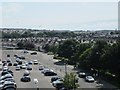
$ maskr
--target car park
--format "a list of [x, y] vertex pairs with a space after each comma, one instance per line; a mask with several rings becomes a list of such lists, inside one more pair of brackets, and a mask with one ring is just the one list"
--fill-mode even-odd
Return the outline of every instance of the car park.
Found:
[[30, 76], [23, 76], [20, 80], [23, 82], [30, 82], [31, 80]]
[[94, 78], [91, 76], [86, 76], [85, 79], [85, 81], [90, 82], [94, 82]]

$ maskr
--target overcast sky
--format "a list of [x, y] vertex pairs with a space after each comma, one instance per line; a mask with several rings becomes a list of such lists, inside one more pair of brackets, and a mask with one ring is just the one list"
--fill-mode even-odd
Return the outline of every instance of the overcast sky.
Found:
[[92, 30], [109, 29], [113, 29], [115, 30], [118, 26], [118, 3], [116, 2], [13, 2], [3, 2], [0, 4], [1, 18], [1, 27], [9, 27], [28, 28], [46, 29], [50, 29], [75, 30]]

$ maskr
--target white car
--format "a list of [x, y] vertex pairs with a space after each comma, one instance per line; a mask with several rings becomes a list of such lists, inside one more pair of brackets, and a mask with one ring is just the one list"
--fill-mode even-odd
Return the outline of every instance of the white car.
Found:
[[63, 84], [63, 80], [62, 82], [61, 79], [59, 79], [57, 80], [52, 82], [52, 84], [55, 88], [57, 84]]
[[9, 85], [14, 85], [16, 88], [16, 83], [14, 82], [9, 81], [5, 81], [3, 84], [3, 87]]
[[17, 65], [16, 68], [16, 70], [20, 70], [20, 65]]
[[16, 62], [19, 62], [21, 60], [18, 58], [16, 58]]
[[22, 64], [22, 69], [26, 69], [28, 67], [24, 64]]
[[4, 70], [8, 70], [8, 66], [4, 66], [3, 69]]
[[34, 62], [33, 60], [34, 64], [38, 64], [38, 60], [34, 60]]
[[14, 77], [10, 74], [6, 74], [6, 75], [0, 77], [0, 80], [3, 80], [7, 78], [12, 78]]
[[93, 77], [91, 76], [86, 76], [85, 79], [87, 82], [94, 82], [95, 81]]
[[49, 71], [51, 70], [47, 68], [43, 68], [45, 69], [41, 70], [41, 73], [46, 73], [44, 72]]
[[43, 68], [45, 69], [41, 70], [41, 73], [45, 74], [44, 73], [49, 71], [54, 72], [54, 71], [48, 68]]
[[25, 69], [24, 76], [26, 76], [30, 75], [30, 73], [27, 69], [26, 71]]

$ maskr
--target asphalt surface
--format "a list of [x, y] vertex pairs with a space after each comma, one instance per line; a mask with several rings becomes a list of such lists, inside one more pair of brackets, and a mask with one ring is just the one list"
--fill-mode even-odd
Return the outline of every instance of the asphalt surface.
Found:
[[[26, 60], [25, 58], [25, 61], [36, 60], [38, 60], [39, 63], [49, 68], [54, 70], [58, 75], [58, 76], [63, 77], [64, 77], [65, 73], [65, 66], [63, 65], [58, 65], [54, 63], [58, 62], [58, 60], [53, 59], [53, 55], [48, 55], [44, 53], [40, 52], [37, 52], [37, 55], [30, 55], [30, 53], [31, 52], [33, 51], [28, 51], [30, 52], [28, 53], [23, 53], [22, 51], [24, 50], [2, 50], [2, 58], [1, 56], [2, 60], [8, 59], [7, 58], [7, 54], [10, 54], [10, 58], [12, 59], [12, 62], [15, 62], [14, 54], [20, 55], [21, 56], [25, 56]], [[31, 82], [24, 83], [26, 82], [21, 82], [20, 79], [25, 71], [25, 70], [16, 71], [14, 66], [9, 66], [10, 68], [14, 73], [14, 78], [18, 88], [37, 88], [35, 87], [44, 88], [55, 88], [51, 85], [50, 80], [52, 76], [45, 76], [40, 72], [38, 68], [39, 68], [39, 65], [32, 65], [33, 70], [30, 72]], [[80, 86], [80, 88], [93, 88], [97, 89], [98, 88], [96, 83], [94, 82], [95, 83], [91, 83], [85, 82], [85, 80], [81, 78], [79, 78], [79, 82], [78, 82]], [[104, 81], [102, 83], [104, 88], [116, 88], [116, 87]], [[72, 72], [76, 72], [73, 68], [73, 66], [67, 65], [67, 71], [68, 73]], [[37, 78], [39, 82], [37, 85], [33, 82], [33, 78], [34, 79]]]

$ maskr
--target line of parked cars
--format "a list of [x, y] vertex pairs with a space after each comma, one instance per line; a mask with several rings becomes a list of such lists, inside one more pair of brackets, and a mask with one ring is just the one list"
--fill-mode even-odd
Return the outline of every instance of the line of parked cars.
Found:
[[4, 65], [1, 73], [0, 82], [0, 90], [16, 90], [17, 86], [15, 82], [13, 75], [14, 77], [14, 75], [12, 71], [12, 69], [11, 71], [7, 65], [6, 63], [5, 67]]
[[78, 75], [80, 78], [84, 78], [86, 82], [94, 82], [95, 80], [93, 76], [89, 75], [88, 76], [85, 72], [81, 71], [81, 73], [80, 71]]
[[44, 73], [44, 76], [52, 76], [50, 83], [54, 86], [52, 87], [54, 87], [58, 90], [66, 90], [64, 86], [63, 79], [64, 78], [59, 78], [61, 77], [57, 76], [57, 73], [53, 71], [53, 70], [48, 68], [48, 67], [41, 65], [39, 65], [39, 70], [40, 70], [43, 75]]

